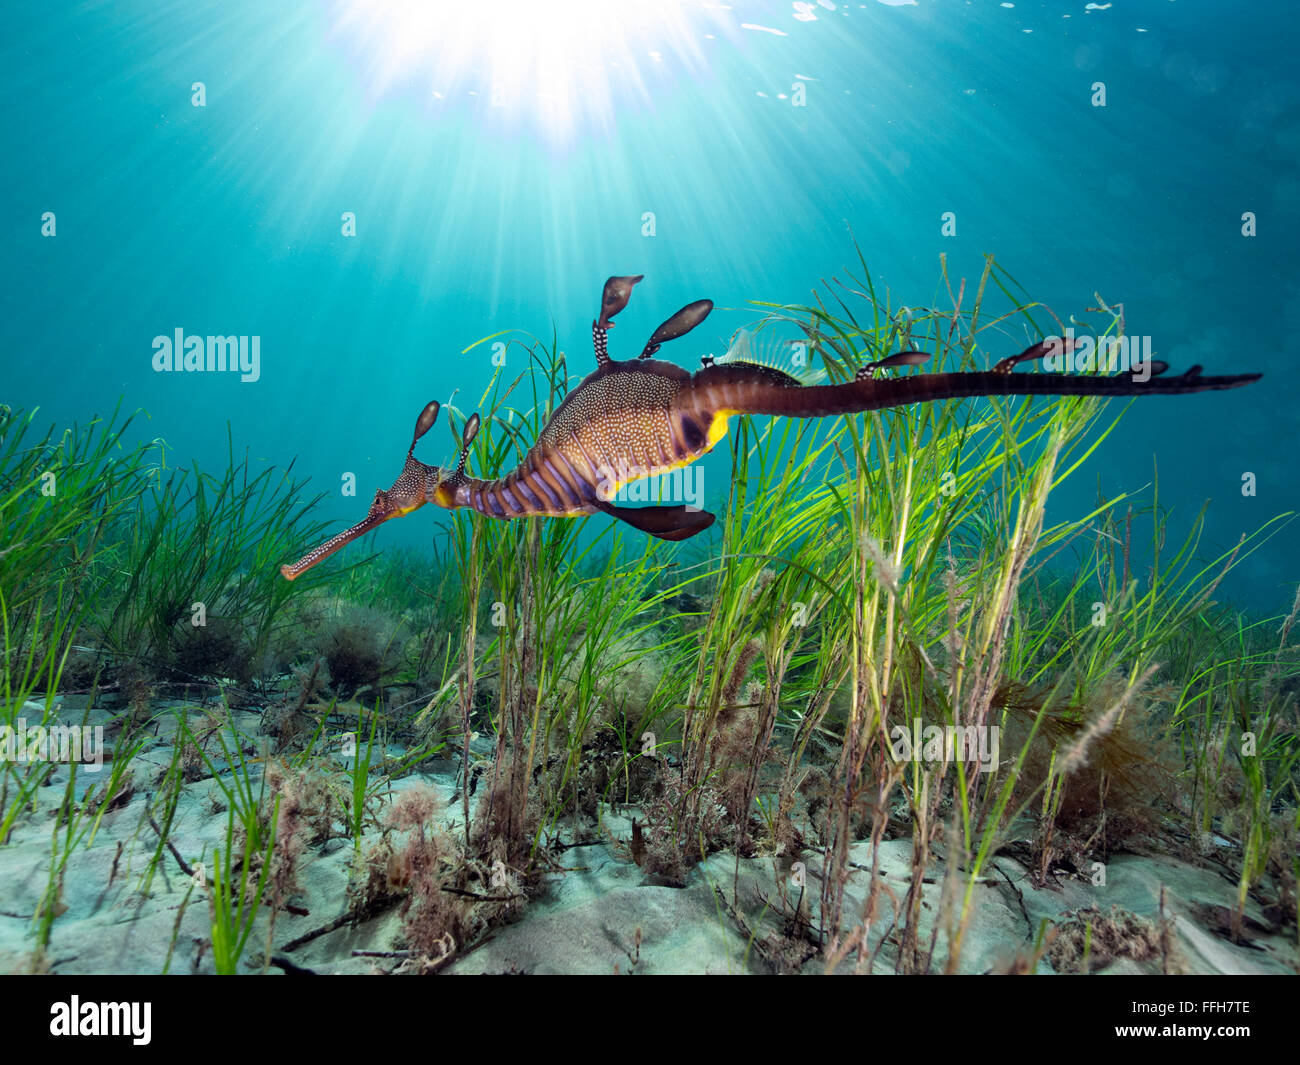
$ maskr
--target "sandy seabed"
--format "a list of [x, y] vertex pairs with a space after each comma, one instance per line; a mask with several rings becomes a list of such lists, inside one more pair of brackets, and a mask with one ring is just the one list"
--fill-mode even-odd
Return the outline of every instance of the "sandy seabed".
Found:
[[[779, 966], [759, 944], [774, 928], [764, 901], [796, 890], [771, 857], [741, 859], [720, 851], [692, 869], [683, 888], [655, 883], [630, 860], [628, 843], [637, 807], [608, 808], [582, 835], [595, 842], [563, 851], [564, 864], [510, 922], [496, 926], [439, 970], [445, 973], [767, 973]], [[1287, 974], [1297, 971], [1296, 943], [1274, 933], [1252, 900], [1246, 907], [1246, 939], [1233, 942], [1222, 920], [1235, 903], [1236, 883], [1225, 868], [1163, 856], [1117, 855], [1106, 865], [1104, 886], [1080, 875], [1035, 888], [1023, 863], [1004, 854], [994, 857], [976, 890], [958, 972], [1000, 971], [1028, 953], [1043, 930], [1058, 927], [1062, 944], [1091, 921], [1090, 963], [1107, 973]], [[71, 855], [43, 969], [61, 974], [212, 973], [210, 886], [197, 886], [180, 866], [225, 845], [228, 817], [223, 790], [212, 776], [184, 785], [168, 835], [169, 843], [146, 894], [141, 891], [159, 839], [145, 810], [173, 757], [175, 715], [162, 715], [152, 745], [134, 758], [130, 798], [106, 811], [93, 841]], [[392, 971], [403, 930], [399, 904], [353, 924], [344, 922], [355, 861], [355, 844], [339, 835], [302, 852], [292, 907], [276, 913], [269, 964], [264, 960], [270, 907], [262, 906], [240, 968], [278, 973], [289, 967], [323, 974]], [[35, 921], [51, 875], [51, 829], [65, 793], [69, 767], [60, 764], [37, 794], [37, 810], [21, 815], [0, 855], [0, 972], [22, 972], [32, 967]], [[911, 878], [911, 842], [901, 839], [881, 842], [876, 869], [884, 884], [869, 937], [874, 972], [894, 972], [898, 951], [892, 925]], [[432, 788], [445, 829], [462, 826], [454, 760], [436, 760], [393, 783], [378, 797], [387, 805], [415, 786]], [[854, 845], [844, 913], [861, 913], [874, 863], [869, 840]], [[922, 937], [928, 941], [941, 906], [943, 865], [934, 862], [923, 891]], [[1108, 945], [1103, 926], [1143, 928], [1155, 951]], [[1056, 949], [1036, 961], [1040, 973], [1066, 969], [1079, 952]], [[811, 849], [803, 857], [808, 897], [816, 899], [822, 857]], [[257, 712], [234, 711], [231, 720], [243, 735], [256, 735], [261, 721]], [[813, 955], [785, 968], [807, 973], [826, 972], [825, 957]], [[941, 968], [948, 952], [943, 932], [935, 938], [934, 968]], [[77, 792], [107, 777], [79, 769]], [[380, 840], [377, 828], [363, 839], [363, 850]], [[848, 972], [859, 962], [855, 953], [838, 966]], [[90, 721], [108, 721], [108, 711], [92, 711]], [[259, 762], [249, 767], [255, 785], [263, 770]]]

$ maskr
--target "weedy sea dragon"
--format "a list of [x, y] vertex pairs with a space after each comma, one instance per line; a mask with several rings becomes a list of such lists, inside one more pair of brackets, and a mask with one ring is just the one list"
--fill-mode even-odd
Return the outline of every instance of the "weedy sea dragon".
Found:
[[930, 373], [890, 378], [877, 375], [898, 366], [920, 365], [930, 356], [910, 349], [861, 366], [851, 382], [813, 386], [770, 366], [738, 360], [714, 361], [706, 355], [696, 373], [653, 357], [662, 344], [685, 335], [701, 323], [714, 307], [709, 299], [684, 306], [654, 331], [637, 359], [611, 360], [606, 343], [613, 317], [626, 307], [639, 276], [609, 277], [604, 286], [599, 318], [591, 325], [597, 368], [564, 398], [518, 467], [499, 479], [481, 480], [465, 474], [467, 456], [481, 422], [477, 413], [465, 423], [458, 465], [450, 471], [418, 461], [413, 454], [416, 443], [434, 425], [441, 405], [433, 400], [419, 414], [403, 471], [390, 489], [377, 491], [365, 519], [280, 570], [290, 580], [385, 521], [409, 513], [429, 503], [448, 509], [467, 507], [499, 519], [534, 516], [567, 517], [603, 512], [663, 540], [683, 540], [704, 531], [715, 521], [714, 513], [683, 505], [619, 506], [611, 502], [620, 487], [631, 481], [684, 467], [708, 452], [727, 434], [729, 418], [738, 415], [833, 416], [957, 397], [1016, 395], [1089, 396], [1165, 395], [1237, 388], [1259, 379], [1260, 373], [1204, 377], [1198, 365], [1175, 377], [1161, 377], [1168, 365], [1157, 361], [1111, 376], [1011, 373], [1017, 364], [1072, 350], [1074, 339], [1046, 339], [984, 371]]

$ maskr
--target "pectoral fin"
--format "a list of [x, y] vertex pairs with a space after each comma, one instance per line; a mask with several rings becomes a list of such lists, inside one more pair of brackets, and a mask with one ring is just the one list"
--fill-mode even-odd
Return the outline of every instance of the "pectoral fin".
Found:
[[603, 512], [657, 538], [670, 541], [685, 540], [702, 532], [714, 523], [716, 516], [711, 512], [683, 505], [664, 505], [637, 507], [621, 507], [600, 501], [594, 503]]

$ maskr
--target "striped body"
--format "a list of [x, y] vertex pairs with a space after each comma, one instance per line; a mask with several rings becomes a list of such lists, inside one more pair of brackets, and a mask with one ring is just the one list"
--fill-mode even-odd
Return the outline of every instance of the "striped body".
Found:
[[492, 517], [507, 518], [531, 515], [559, 517], [593, 513], [596, 500], [608, 499], [626, 483], [679, 468], [706, 454], [725, 435], [727, 418], [735, 410], [721, 410], [707, 370], [693, 375], [672, 363], [648, 359], [606, 363], [586, 378], [559, 406], [520, 465], [504, 477], [489, 481], [469, 477], [446, 487], [448, 504], [469, 507]]

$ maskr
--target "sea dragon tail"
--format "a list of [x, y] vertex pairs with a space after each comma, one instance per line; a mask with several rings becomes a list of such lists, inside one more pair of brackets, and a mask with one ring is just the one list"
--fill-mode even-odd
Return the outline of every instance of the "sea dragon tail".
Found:
[[1010, 368], [1022, 356], [1006, 360], [994, 370], [921, 374], [890, 378], [863, 376], [839, 385], [804, 385], [788, 375], [764, 366], [741, 364], [718, 364], [696, 374], [696, 386], [705, 405], [728, 413], [777, 415], [791, 417], [819, 417], [852, 413], [960, 397], [1026, 395], [1075, 396], [1127, 396], [1168, 395], [1237, 388], [1260, 379], [1258, 373], [1223, 376], [1201, 376], [1199, 365], [1178, 376], [1160, 377], [1164, 365], [1155, 363], [1149, 372], [1100, 376], [1047, 373], [1010, 373]]

